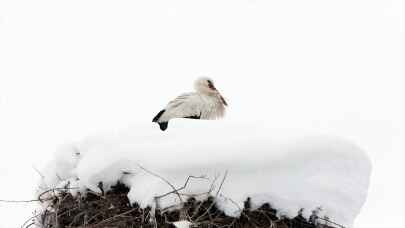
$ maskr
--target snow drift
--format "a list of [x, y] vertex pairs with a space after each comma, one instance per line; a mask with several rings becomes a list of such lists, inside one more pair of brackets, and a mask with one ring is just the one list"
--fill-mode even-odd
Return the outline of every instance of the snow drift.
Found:
[[98, 183], [102, 181], [105, 191], [119, 180], [131, 188], [128, 197], [132, 203], [137, 203], [142, 207], [148, 206], [165, 208], [180, 204], [179, 195], [172, 194], [155, 201], [155, 197], [173, 191], [173, 188], [156, 175], [163, 177], [177, 188], [184, 185], [188, 176], [200, 177], [192, 178], [181, 192], [184, 198], [189, 196], [206, 197], [208, 192], [215, 197], [219, 208], [231, 216], [239, 216], [245, 199], [250, 196], [253, 207], [258, 207], [265, 203], [270, 203], [273, 208], [277, 209], [279, 214], [294, 217], [300, 209], [304, 208], [304, 216], [309, 217], [312, 210], [322, 207], [320, 216], [325, 215], [337, 222], [350, 227], [366, 199], [371, 168], [370, 161], [363, 151], [355, 145], [345, 140], [334, 137], [322, 136], [295, 136], [282, 131], [257, 125], [240, 124], [236, 125], [222, 121], [175, 120], [168, 132], [162, 132], [154, 126], [135, 126], [123, 132], [88, 138], [82, 141], [63, 146], [55, 153], [55, 157], [44, 170], [44, 176], [40, 185], [41, 190], [63, 186], [70, 182], [71, 194], [84, 193], [87, 188], [96, 192], [101, 192]]

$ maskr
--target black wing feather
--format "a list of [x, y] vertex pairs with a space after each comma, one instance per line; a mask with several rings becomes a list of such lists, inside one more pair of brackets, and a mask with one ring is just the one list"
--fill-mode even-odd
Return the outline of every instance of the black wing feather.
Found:
[[165, 109], [161, 110], [153, 119], [152, 122], [158, 122], [159, 118], [162, 116], [165, 111]]

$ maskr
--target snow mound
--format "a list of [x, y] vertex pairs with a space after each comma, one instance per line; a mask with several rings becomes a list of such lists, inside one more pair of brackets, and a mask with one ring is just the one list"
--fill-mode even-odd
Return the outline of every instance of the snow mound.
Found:
[[183, 221], [174, 222], [173, 225], [177, 228], [188, 228], [192, 225], [189, 221], [181, 220]]
[[[175, 120], [170, 123], [169, 129], [162, 133], [155, 125], [135, 126], [123, 132], [88, 138], [82, 141], [63, 146], [55, 153], [55, 157], [44, 170], [44, 176], [40, 185], [41, 190], [63, 186], [70, 182], [71, 192], [74, 196], [79, 192], [85, 193], [86, 188], [100, 193], [99, 182], [103, 183], [104, 191], [120, 181], [130, 187], [129, 198], [132, 203], [137, 203], [142, 207], [148, 206], [165, 208], [177, 205], [191, 195], [198, 197], [214, 196], [220, 208], [229, 216], [239, 216], [245, 200], [250, 196], [253, 208], [269, 203], [282, 215], [293, 217], [304, 207], [303, 215], [308, 218], [313, 210], [322, 207], [320, 216], [326, 215], [334, 221], [350, 227], [366, 199], [371, 169], [370, 161], [363, 151], [355, 145], [345, 140], [334, 137], [322, 136], [294, 136], [280, 130], [267, 128], [259, 125], [233, 124], [222, 121]], [[159, 197], [185, 185], [186, 179], [191, 176], [185, 188], [180, 190], [181, 196], [175, 194]]]

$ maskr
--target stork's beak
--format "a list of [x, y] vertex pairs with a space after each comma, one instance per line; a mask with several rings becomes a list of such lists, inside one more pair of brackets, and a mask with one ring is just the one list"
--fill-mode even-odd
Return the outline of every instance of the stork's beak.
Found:
[[210, 81], [208, 83], [208, 87], [217, 93], [223, 104], [226, 106], [228, 105], [227, 103], [223, 97], [220, 93]]
[[215, 91], [216, 91], [218, 96], [223, 104], [223, 105], [228, 106], [227, 102], [226, 101], [218, 90], [215, 89]]
[[220, 98], [222, 102], [225, 106], [229, 106], [228, 105], [225, 99], [223, 98], [221, 94], [219, 94]]

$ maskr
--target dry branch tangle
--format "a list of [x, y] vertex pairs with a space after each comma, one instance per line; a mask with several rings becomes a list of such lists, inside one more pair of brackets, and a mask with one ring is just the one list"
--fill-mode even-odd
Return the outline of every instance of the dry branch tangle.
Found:
[[[213, 197], [211, 193], [214, 188], [212, 185], [209, 192], [205, 193], [208, 198], [202, 201], [197, 201], [194, 197], [182, 194], [181, 190], [185, 189], [191, 179], [201, 179], [205, 176], [188, 176], [183, 186], [177, 187], [160, 175], [141, 167], [145, 171], [160, 179], [169, 185], [173, 190], [162, 195], [155, 197], [156, 204], [154, 208], [147, 208], [143, 209], [136, 205], [131, 205], [127, 197], [129, 189], [121, 183], [117, 183], [113, 188], [102, 195], [89, 191], [86, 196], [73, 197], [69, 192], [69, 185], [64, 189], [56, 189], [48, 190], [40, 196], [51, 193], [52, 197], [44, 199], [39, 198], [41, 202], [50, 201], [47, 209], [44, 210], [40, 216], [35, 216], [37, 226], [44, 228], [75, 227], [116, 227], [120, 228], [129, 227], [138, 227], [149, 228], [160, 227], [165, 228], [173, 227], [173, 222], [181, 220], [191, 221], [192, 227], [212, 228], [223, 227], [247, 228], [252, 227], [259, 228], [263, 227], [278, 228], [301, 228], [332, 227], [321, 224], [315, 225], [308, 222], [300, 215], [291, 219], [283, 217], [278, 217], [275, 209], [271, 208], [270, 204], [265, 204], [255, 210], [251, 210], [249, 197], [245, 203], [244, 208], [241, 208], [241, 216], [237, 218], [227, 216], [221, 211], [216, 206], [214, 197], [218, 197], [228, 174], [226, 172], [223, 176], [220, 185]], [[180, 207], [176, 208], [163, 209], [159, 207], [158, 200], [171, 194], [175, 194], [179, 199], [181, 203]], [[25, 223], [25, 227], [34, 225]], [[185, 197], [189, 198], [186, 200], [182, 199]], [[32, 221], [31, 217], [28, 221]], [[213, 185], [217, 177], [212, 184]]]

